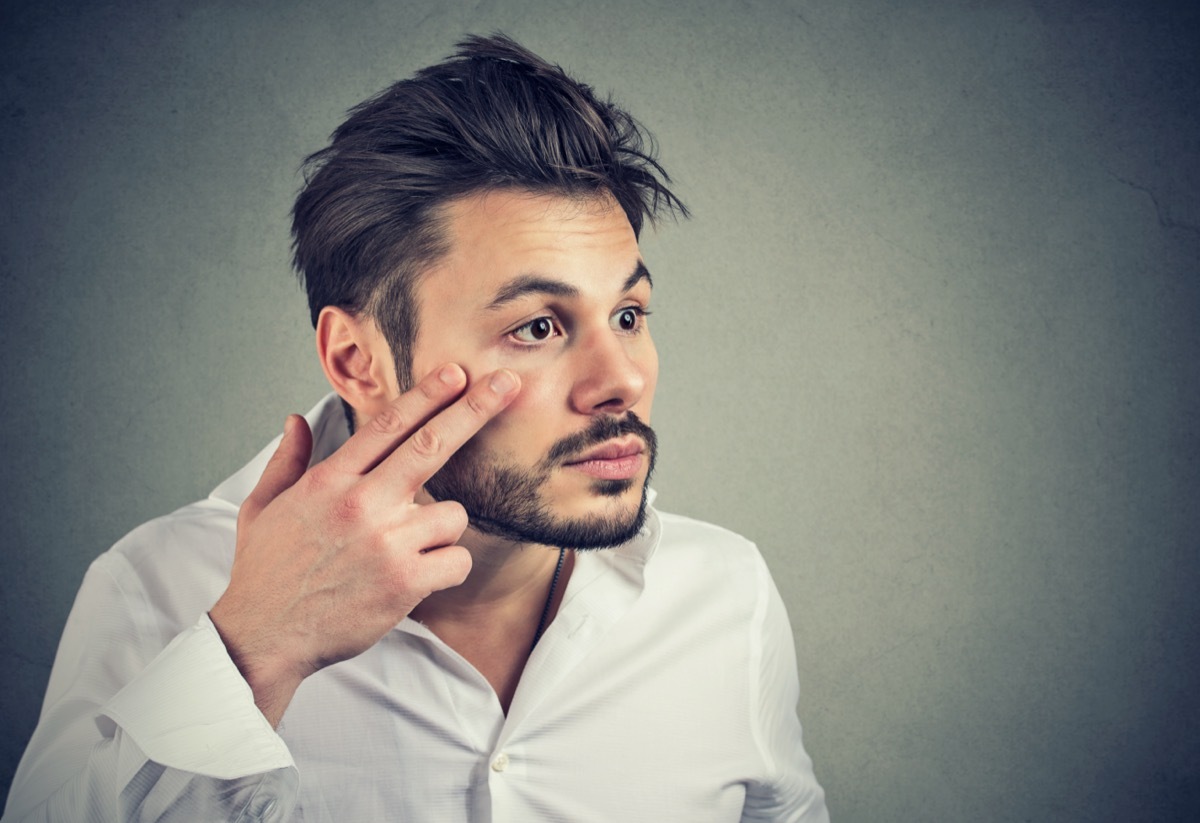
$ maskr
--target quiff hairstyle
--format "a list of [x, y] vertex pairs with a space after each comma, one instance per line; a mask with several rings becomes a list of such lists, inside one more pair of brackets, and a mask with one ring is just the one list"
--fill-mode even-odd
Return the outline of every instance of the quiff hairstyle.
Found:
[[351, 110], [346, 121], [333, 133], [330, 145], [305, 159], [305, 183], [293, 209], [294, 264], [306, 289], [314, 327], [323, 306], [337, 306], [353, 314], [368, 313], [381, 330], [392, 351], [401, 388], [413, 385], [411, 347], [418, 333], [414, 294], [417, 278], [449, 250], [443, 208], [459, 197], [495, 190], [512, 189], [582, 198], [611, 195], [623, 210], [636, 234], [665, 213], [686, 217], [689, 211], [669, 188], [670, 178], [655, 158], [654, 138], [627, 113], [503, 34], [466, 37], [447, 60], [400, 81]]

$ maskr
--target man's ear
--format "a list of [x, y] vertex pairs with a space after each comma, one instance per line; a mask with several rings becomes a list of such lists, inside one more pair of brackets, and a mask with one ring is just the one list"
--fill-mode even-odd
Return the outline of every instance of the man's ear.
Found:
[[400, 393], [396, 376], [393, 355], [382, 333], [367, 314], [352, 314], [340, 308], [326, 305], [320, 312], [316, 328], [316, 348], [325, 376], [336, 393], [352, 407], [361, 419], [371, 419]]

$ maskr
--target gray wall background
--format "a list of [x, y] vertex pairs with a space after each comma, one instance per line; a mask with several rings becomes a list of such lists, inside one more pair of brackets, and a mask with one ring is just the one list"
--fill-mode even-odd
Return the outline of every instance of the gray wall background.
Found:
[[314, 358], [302, 295], [289, 273], [287, 219], [300, 157], [321, 146], [348, 106], [447, 53], [461, 33], [501, 28], [623, 102], [653, 130], [696, 218], [645, 240], [657, 287], [654, 326], [664, 368], [654, 422], [662, 434], [660, 505], [736, 528], [760, 543], [787, 601], [797, 636], [807, 741], [838, 821], [1182, 820], [1200, 814], [1200, 504], [1200, 17], [1195, 4], [1005, 0], [994, 2], [718, 2], [497, 0], [467, 5], [407, 2], [60, 2], [5, 3], [0, 34], [0, 322], [6, 354], [0, 367], [3, 606], [0, 773], [5, 787], [34, 723], [60, 629], [87, 563], [133, 525], [203, 495], [326, 390]]

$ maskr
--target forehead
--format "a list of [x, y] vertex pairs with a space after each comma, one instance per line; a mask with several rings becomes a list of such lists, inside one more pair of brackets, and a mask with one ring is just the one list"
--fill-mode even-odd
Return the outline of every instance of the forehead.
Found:
[[485, 306], [500, 288], [517, 277], [534, 275], [566, 282], [585, 293], [617, 290], [641, 259], [636, 239], [625, 213], [611, 196], [579, 198], [504, 190], [461, 198], [450, 203], [444, 210], [444, 229], [449, 251], [422, 276], [416, 288], [423, 315], [428, 310]]

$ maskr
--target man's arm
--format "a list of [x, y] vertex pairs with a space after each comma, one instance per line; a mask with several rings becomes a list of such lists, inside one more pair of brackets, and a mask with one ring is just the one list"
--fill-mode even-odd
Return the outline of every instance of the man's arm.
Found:
[[[8, 800], [5, 821], [28, 820], [64, 821], [119, 820], [165, 817], [169, 819], [234, 819], [261, 806], [255, 796], [292, 796], [297, 781], [289, 753], [254, 705], [248, 690], [210, 624], [185, 631], [160, 655], [161, 641], [131, 605], [150, 601], [122, 553], [110, 552], [98, 558], [87, 572], [64, 631], [50, 679], [40, 721], [16, 773]], [[155, 758], [149, 753], [162, 748], [162, 729], [204, 729], [186, 748]], [[135, 541], [162, 535], [151, 523], [131, 536]], [[135, 722], [127, 728], [112, 716], [131, 706]], [[222, 763], [204, 759], [222, 748], [235, 754]], [[171, 722], [152, 716], [169, 706]], [[224, 774], [215, 777], [210, 766], [217, 766]]]
[[85, 582], [59, 651], [42, 717], [13, 785], [4, 819], [125, 820], [154, 812], [155, 819], [276, 819], [295, 803], [295, 773], [283, 743], [273, 731], [302, 679], [327, 665], [364, 652], [431, 592], [460, 583], [470, 570], [470, 554], [454, 544], [468, 524], [458, 503], [416, 504], [421, 485], [465, 442], [515, 397], [520, 382], [506, 370], [474, 383], [464, 394], [466, 374], [453, 364], [437, 371], [391, 404], [327, 460], [307, 471], [312, 436], [302, 418], [290, 418], [281, 444], [239, 513], [235, 557], [228, 587], [206, 618], [156, 656], [145, 655], [129, 594], [103, 582]]
[[749, 785], [742, 820], [782, 823], [828, 823], [829, 817], [823, 791], [814, 774], [812, 761], [803, 746], [801, 725], [797, 715], [799, 686], [793, 637], [784, 605], [765, 565], [760, 558], [758, 574], [759, 605], [751, 638], [752, 661], [757, 677], [757, 705], [751, 707], [751, 716], [756, 725], [755, 733], [763, 763], [762, 779]]

